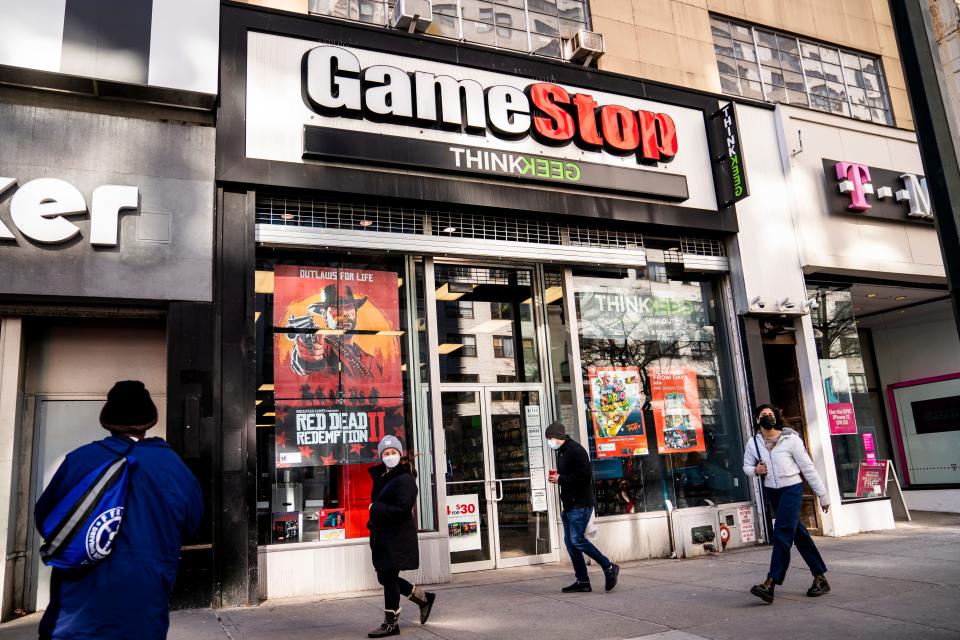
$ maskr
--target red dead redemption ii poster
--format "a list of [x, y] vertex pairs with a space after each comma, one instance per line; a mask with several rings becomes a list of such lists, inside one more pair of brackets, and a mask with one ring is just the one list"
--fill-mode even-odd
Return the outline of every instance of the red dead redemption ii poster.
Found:
[[277, 467], [297, 467], [375, 462], [377, 442], [386, 434], [403, 433], [403, 410], [398, 293], [398, 278], [395, 272], [280, 265], [274, 271], [274, 320], [275, 332], [274, 389], [276, 409]]

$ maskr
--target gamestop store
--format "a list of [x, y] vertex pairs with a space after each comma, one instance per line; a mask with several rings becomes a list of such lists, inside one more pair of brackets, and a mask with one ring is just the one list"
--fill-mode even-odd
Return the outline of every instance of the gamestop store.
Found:
[[731, 347], [735, 333], [725, 242], [736, 230], [736, 200], [746, 197], [735, 122], [717, 98], [613, 75], [565, 62], [340, 20], [224, 5], [221, 61], [222, 103], [218, 117], [217, 334], [225, 401], [222, 410], [221, 545], [226, 555], [225, 590], [237, 604], [272, 598], [376, 588], [365, 526], [377, 442], [386, 433], [401, 436], [418, 470], [421, 565], [416, 582], [444, 582], [455, 572], [564, 561], [558, 497], [546, 474], [556, 464], [542, 431], [557, 418], [589, 451], [594, 464], [600, 544], [614, 560], [697, 554], [756, 541], [752, 487], [740, 470], [747, 418], [742, 369]]

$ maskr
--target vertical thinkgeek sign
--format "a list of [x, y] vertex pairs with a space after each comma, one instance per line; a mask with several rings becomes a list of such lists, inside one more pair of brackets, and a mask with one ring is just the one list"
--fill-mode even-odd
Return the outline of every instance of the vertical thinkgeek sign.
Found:
[[713, 138], [713, 147], [719, 155], [713, 159], [718, 206], [722, 208], [736, 203], [749, 196], [749, 191], [741, 142], [733, 103], [729, 103], [710, 116], [710, 134]]

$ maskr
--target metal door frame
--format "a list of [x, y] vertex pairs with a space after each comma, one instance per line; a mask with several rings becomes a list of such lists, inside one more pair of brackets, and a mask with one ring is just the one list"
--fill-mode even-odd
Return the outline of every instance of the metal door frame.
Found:
[[[492, 393], [516, 391], [523, 392], [538, 392], [538, 405], [541, 409], [541, 426], [542, 430], [549, 409], [543, 383], [480, 384], [472, 383], [451, 383], [440, 385], [440, 395], [449, 392], [469, 392], [477, 394], [480, 410], [484, 460], [484, 480], [446, 482], [447, 486], [462, 484], [483, 484], [487, 510], [487, 533], [491, 559], [472, 562], [451, 564], [451, 573], [534, 565], [556, 561], [558, 547], [551, 538], [550, 551], [544, 554], [523, 556], [515, 558], [502, 558], [500, 550], [499, 515], [497, 505], [503, 497], [503, 481], [518, 481], [518, 478], [506, 479], [496, 478], [491, 415]], [[553, 533], [552, 524], [557, 517], [555, 510], [555, 502], [548, 488], [546, 529], [548, 533]], [[542, 440], [540, 444], [545, 464], [543, 472], [545, 486], [549, 486], [546, 480], [547, 451], [543, 449], [546, 440]], [[446, 450], [444, 446], [444, 466], [446, 466]]]

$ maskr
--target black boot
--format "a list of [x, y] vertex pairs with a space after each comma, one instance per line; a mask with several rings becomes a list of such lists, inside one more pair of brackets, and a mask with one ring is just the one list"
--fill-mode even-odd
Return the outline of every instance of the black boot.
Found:
[[605, 579], [605, 591], [609, 592], [613, 590], [617, 584], [620, 567], [616, 564], [612, 564], [604, 571]]
[[589, 582], [583, 582], [577, 581], [572, 584], [566, 587], [562, 588], [562, 593], [582, 593], [591, 592], [592, 590], [591, 586]]
[[368, 638], [381, 638], [400, 634], [399, 625], [399, 610], [395, 611], [385, 610], [384, 621], [379, 628], [368, 633]]
[[775, 584], [772, 578], [768, 577], [761, 584], [753, 586], [750, 591], [750, 593], [760, 598], [767, 603], [772, 603], [774, 600], [774, 594]]
[[818, 597], [830, 592], [831, 588], [824, 575], [815, 575], [812, 586], [808, 589], [807, 594], [808, 597]]
[[436, 598], [436, 594], [432, 592], [426, 592], [418, 586], [415, 586], [409, 598], [409, 600], [418, 606], [420, 610], [420, 623], [425, 624], [429, 617], [433, 605]]

